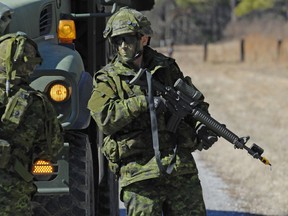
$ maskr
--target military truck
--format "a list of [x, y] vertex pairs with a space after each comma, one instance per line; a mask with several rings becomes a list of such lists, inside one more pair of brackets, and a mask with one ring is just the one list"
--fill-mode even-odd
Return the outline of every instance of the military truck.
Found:
[[35, 215], [40, 216], [59, 215], [115, 216], [119, 215], [118, 198], [118, 184], [114, 176], [108, 171], [107, 164], [100, 151], [103, 135], [92, 120], [86, 107], [92, 90], [92, 79], [94, 73], [107, 63], [110, 55], [109, 50], [109, 44], [103, 39], [102, 35], [107, 17], [114, 13], [121, 6], [127, 6], [141, 10], [151, 10], [155, 0], [30, 0], [0, 0], [0, 34], [15, 32], [24, 32], [37, 43], [43, 62], [33, 74], [31, 82], [32, 87], [45, 93], [53, 104], [58, 114], [65, 133], [65, 141], [63, 150], [59, 155], [57, 164], [51, 164], [46, 161], [31, 165], [35, 178], [34, 182], [37, 186], [37, 193], [33, 199], [33, 210]]

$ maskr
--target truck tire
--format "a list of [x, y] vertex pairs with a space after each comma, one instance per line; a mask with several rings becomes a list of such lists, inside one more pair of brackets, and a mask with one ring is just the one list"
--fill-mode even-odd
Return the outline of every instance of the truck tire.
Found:
[[61, 195], [54, 195], [36, 194], [33, 199], [32, 203], [33, 213], [36, 216], [64, 216], [68, 215], [73, 216], [94, 216], [95, 214], [94, 184], [93, 171], [93, 164], [91, 148], [89, 140], [86, 134], [74, 131], [68, 131], [65, 135], [66, 142], [69, 142], [69, 194]]

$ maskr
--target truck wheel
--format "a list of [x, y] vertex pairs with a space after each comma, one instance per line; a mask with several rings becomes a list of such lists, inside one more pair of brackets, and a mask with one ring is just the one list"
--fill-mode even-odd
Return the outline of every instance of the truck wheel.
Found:
[[93, 164], [91, 148], [89, 140], [87, 135], [82, 133], [73, 131], [68, 131], [70, 132], [66, 132], [65, 137], [66, 141], [69, 142], [69, 185], [70, 193], [65, 195], [36, 194], [33, 199], [32, 204], [33, 212], [35, 216], [64, 216], [68, 215], [73, 216], [95, 216], [94, 184], [93, 171]]

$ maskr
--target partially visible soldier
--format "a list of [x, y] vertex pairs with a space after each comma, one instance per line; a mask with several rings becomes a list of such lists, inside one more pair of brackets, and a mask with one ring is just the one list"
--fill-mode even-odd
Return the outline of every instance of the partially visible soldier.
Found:
[[[150, 108], [155, 106], [158, 128], [150, 121], [149, 106], [147, 98], [151, 101], [146, 91], [137, 84], [133, 85], [128, 83], [135, 77], [140, 68], [147, 68], [156, 80], [167, 86], [172, 86], [178, 78], [186, 80], [188, 84], [193, 85], [189, 78], [185, 79], [174, 59], [164, 56], [149, 47], [149, 41], [152, 34], [151, 23], [143, 14], [135, 10], [127, 8], [122, 8], [111, 16], [107, 23], [103, 37], [108, 38], [117, 51], [115, 58], [107, 65], [94, 75], [94, 90], [88, 105], [92, 115], [98, 126], [106, 135], [102, 149], [109, 162], [111, 170], [120, 176], [121, 190], [121, 200], [124, 201], [128, 216], [134, 216], [138, 215], [145, 216], [183, 216], [206, 215], [206, 211], [196, 165], [191, 152], [209, 148], [217, 141], [217, 136], [208, 130], [205, 125], [201, 124], [189, 116], [182, 119], [176, 133], [169, 132], [166, 127], [167, 120], [172, 116], [167, 110], [167, 103], [155, 91]], [[204, 102], [204, 96], [200, 104], [203, 109], [208, 109], [208, 104]], [[159, 143], [153, 137], [158, 129]], [[147, 73], [147, 77], [152, 76]], [[151, 123], [153, 127], [152, 133]]]
[[36, 44], [22, 32], [18, 32], [0, 37], [0, 115], [1, 119], [0, 124], [0, 216], [32, 216], [31, 203], [31, 198], [36, 191], [36, 187], [33, 183], [33, 177], [30, 173], [32, 162], [39, 157], [50, 160], [54, 158], [63, 146], [63, 139], [61, 126], [58, 121], [56, 114], [52, 105], [43, 94], [29, 87], [29, 78], [35, 68], [42, 60], [38, 51]]

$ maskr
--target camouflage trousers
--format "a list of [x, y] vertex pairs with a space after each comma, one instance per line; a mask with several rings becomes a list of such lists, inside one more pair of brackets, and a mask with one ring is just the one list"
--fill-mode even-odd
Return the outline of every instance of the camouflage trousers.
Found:
[[198, 175], [194, 175], [186, 174], [187, 175], [175, 176], [170, 176], [136, 182], [121, 189], [121, 198], [126, 208], [127, 216], [176, 216], [206, 216], [206, 210], [203, 198], [202, 189]]
[[30, 183], [25, 182], [23, 179], [17, 177], [16, 174], [10, 173], [0, 169], [0, 216], [32, 216], [31, 203], [31, 196], [35, 191], [35, 187], [32, 182]]

